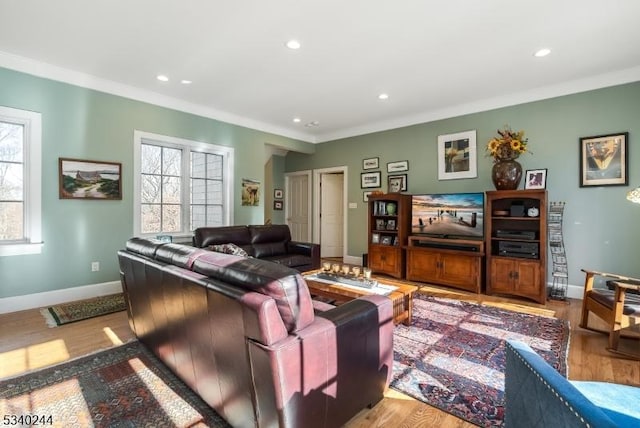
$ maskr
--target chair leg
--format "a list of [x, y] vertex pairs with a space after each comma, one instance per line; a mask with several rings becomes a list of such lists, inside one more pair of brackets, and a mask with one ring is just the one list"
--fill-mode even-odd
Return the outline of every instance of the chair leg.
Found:
[[586, 274], [585, 280], [584, 293], [582, 303], [581, 321], [579, 325], [583, 328], [588, 329], [588, 321], [589, 311], [587, 305], [588, 296], [590, 292], [593, 287], [594, 278], [594, 274], [588, 271]]

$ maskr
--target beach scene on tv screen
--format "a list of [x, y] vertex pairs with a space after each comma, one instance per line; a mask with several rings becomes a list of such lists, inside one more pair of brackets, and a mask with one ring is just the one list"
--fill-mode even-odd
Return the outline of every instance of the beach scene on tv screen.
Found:
[[413, 195], [412, 202], [412, 233], [434, 235], [445, 237], [459, 237], [482, 238], [484, 226], [483, 212], [484, 208], [484, 195], [480, 193], [459, 193], [453, 194]]

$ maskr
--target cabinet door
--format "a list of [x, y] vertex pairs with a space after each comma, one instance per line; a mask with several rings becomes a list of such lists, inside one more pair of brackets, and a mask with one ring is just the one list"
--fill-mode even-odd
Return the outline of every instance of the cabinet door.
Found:
[[438, 261], [439, 263], [439, 254], [432, 252], [413, 249], [407, 251], [407, 279], [426, 282], [433, 281], [437, 281], [439, 274]]
[[491, 272], [490, 279], [490, 283], [488, 286], [492, 292], [510, 292], [513, 290], [514, 262], [508, 259], [492, 258], [490, 268]]
[[440, 278], [447, 283], [474, 291], [476, 291], [480, 273], [478, 267], [478, 258], [473, 256], [466, 256], [459, 254], [446, 254], [442, 253], [440, 256]]
[[524, 261], [516, 262], [515, 272], [517, 273], [516, 284], [516, 289], [519, 294], [523, 294], [535, 297], [539, 295], [541, 285], [540, 282], [540, 267], [538, 262]]
[[368, 267], [375, 271], [383, 271], [383, 265], [382, 252], [380, 246], [370, 246], [369, 250], [368, 259]]
[[400, 249], [398, 248], [382, 246], [371, 246], [369, 254], [369, 266], [373, 271], [385, 273], [394, 276], [402, 276]]

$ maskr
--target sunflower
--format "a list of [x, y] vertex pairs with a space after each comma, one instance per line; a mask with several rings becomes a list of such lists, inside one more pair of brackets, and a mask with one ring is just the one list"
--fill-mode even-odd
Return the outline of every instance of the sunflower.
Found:
[[503, 127], [505, 128], [497, 130], [498, 136], [491, 139], [487, 144], [486, 150], [489, 156], [493, 157], [495, 162], [501, 160], [514, 159], [518, 158], [520, 154], [528, 152], [527, 143], [529, 138], [525, 138], [525, 132], [522, 130], [515, 132], [508, 126]]

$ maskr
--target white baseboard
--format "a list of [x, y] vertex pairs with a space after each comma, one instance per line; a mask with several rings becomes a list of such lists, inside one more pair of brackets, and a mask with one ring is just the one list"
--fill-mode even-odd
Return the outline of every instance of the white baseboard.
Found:
[[358, 265], [362, 266], [362, 257], [360, 256], [352, 256], [348, 255], [343, 258], [343, 263], [353, 265]]
[[102, 283], [82, 286], [56, 290], [14, 297], [0, 298], [0, 313], [7, 313], [37, 308], [46, 307], [57, 304], [107, 295], [122, 292], [122, 287], [120, 281], [114, 281]]

